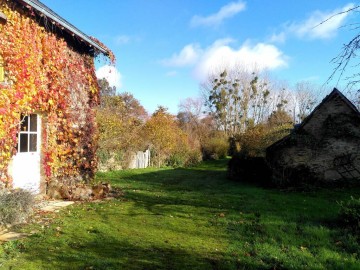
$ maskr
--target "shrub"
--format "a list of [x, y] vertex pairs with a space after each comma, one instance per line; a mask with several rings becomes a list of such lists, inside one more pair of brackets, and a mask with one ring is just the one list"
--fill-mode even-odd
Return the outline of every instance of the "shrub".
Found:
[[360, 229], [360, 198], [357, 199], [351, 196], [350, 200], [343, 202], [344, 201], [339, 202], [340, 207], [339, 216], [340, 221], [347, 226], [354, 228], [358, 230]]
[[186, 150], [184, 151], [179, 151], [172, 153], [170, 157], [166, 160], [166, 164], [169, 166], [176, 168], [177, 167], [190, 167], [196, 165], [202, 161], [201, 151], [197, 150]]
[[222, 136], [217, 136], [211, 137], [207, 139], [201, 145], [203, 157], [205, 160], [208, 159], [219, 159], [224, 158], [226, 157], [228, 153], [229, 147], [228, 139]]
[[176, 153], [172, 153], [168, 159], [167, 157], [166, 164], [168, 166], [170, 166], [175, 168], [179, 167], [183, 167], [186, 161], [187, 155], [187, 153], [185, 152], [174, 152]]
[[5, 225], [9, 225], [18, 223], [24, 221], [29, 215], [32, 211], [32, 207], [34, 206], [34, 195], [27, 191], [19, 189], [20, 190], [0, 190], [0, 224]]
[[280, 125], [273, 127], [263, 124], [259, 124], [253, 127], [249, 127], [245, 132], [235, 135], [233, 144], [236, 143], [240, 145], [240, 152], [244, 155], [251, 157], [265, 156], [266, 148], [275, 142], [289, 134], [289, 132], [293, 125], [288, 124], [284, 125]]
[[192, 150], [188, 152], [188, 156], [185, 165], [185, 167], [190, 167], [194, 166], [198, 164], [202, 161], [202, 155], [199, 149], [195, 149], [197, 150]]

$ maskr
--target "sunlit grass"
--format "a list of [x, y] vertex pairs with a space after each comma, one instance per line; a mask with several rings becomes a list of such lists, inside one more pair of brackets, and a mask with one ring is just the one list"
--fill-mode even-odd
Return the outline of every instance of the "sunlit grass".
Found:
[[125, 196], [119, 199], [97, 203], [76, 204], [59, 212], [48, 227], [38, 224], [22, 227], [23, 231], [37, 231], [30, 238], [2, 246], [1, 269], [67, 269], [360, 269], [358, 240], [336, 225], [338, 207], [337, 201], [348, 199], [351, 195], [359, 197], [360, 189], [320, 190], [312, 192], [288, 192], [258, 188], [254, 186], [235, 183], [226, 179], [226, 161], [208, 162], [192, 169], [149, 169], [104, 173], [98, 174], [98, 180], [109, 180], [114, 187], [119, 187], [125, 192]]

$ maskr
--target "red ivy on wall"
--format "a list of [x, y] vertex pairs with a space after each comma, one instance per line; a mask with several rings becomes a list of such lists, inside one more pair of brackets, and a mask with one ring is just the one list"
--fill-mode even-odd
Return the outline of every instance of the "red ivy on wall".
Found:
[[54, 178], [63, 181], [73, 181], [86, 180], [93, 177], [97, 164], [97, 160], [95, 155], [97, 134], [95, 124], [93, 107], [98, 103], [99, 93], [93, 60], [92, 56], [78, 51], [57, 35], [48, 31], [37, 23], [26, 11], [9, 7], [9, 1], [0, 1], [0, 9], [7, 17], [7, 22], [0, 26], [0, 53], [4, 60], [6, 82], [0, 86], [0, 180], [4, 183], [10, 183], [11, 179], [7, 173], [8, 166], [12, 156], [16, 151], [17, 137], [20, 115], [36, 112], [42, 114], [45, 121], [42, 142], [43, 170], [48, 182]]

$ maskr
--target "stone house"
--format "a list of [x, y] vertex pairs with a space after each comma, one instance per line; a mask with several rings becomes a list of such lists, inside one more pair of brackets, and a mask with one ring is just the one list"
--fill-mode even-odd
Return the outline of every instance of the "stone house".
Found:
[[96, 129], [94, 108], [99, 102], [99, 92], [93, 58], [101, 54], [113, 60], [112, 53], [99, 41], [88, 36], [37, 0], [0, 0], [0, 163], [0, 187], [26, 188], [38, 192], [45, 192], [50, 182], [72, 185], [79, 182], [86, 182], [93, 178], [97, 166], [96, 151]]
[[272, 170], [274, 179], [277, 183], [294, 185], [306, 183], [319, 184], [327, 186], [360, 181], [360, 114], [356, 107], [338, 90], [334, 89], [313, 111], [300, 125], [296, 127], [292, 133], [268, 147], [266, 151], [266, 159]]

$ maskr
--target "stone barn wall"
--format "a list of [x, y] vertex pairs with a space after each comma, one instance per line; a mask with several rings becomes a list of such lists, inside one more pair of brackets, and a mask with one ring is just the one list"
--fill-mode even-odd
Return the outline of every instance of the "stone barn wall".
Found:
[[327, 185], [336, 184], [340, 182], [355, 181], [360, 182], [360, 117], [359, 113], [345, 97], [339, 91], [334, 90], [313, 112], [293, 133], [274, 144], [267, 149], [267, 160], [272, 168], [275, 181], [286, 183], [300, 184], [305, 182], [314, 183], [321, 183]]

